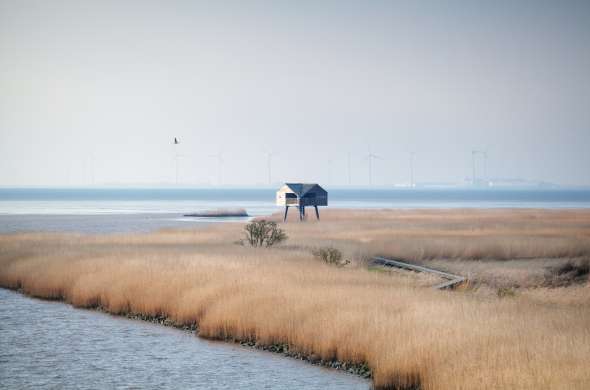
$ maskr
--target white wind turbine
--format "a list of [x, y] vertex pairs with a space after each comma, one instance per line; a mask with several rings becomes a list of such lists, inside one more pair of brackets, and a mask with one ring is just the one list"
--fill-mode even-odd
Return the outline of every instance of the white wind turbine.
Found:
[[484, 178], [487, 186], [488, 184], [489, 186], [490, 179], [489, 181], [488, 172], [488, 148], [486, 147], [485, 151], [482, 151], [482, 153], [484, 161]]
[[472, 150], [471, 154], [472, 156], [472, 185], [475, 186], [476, 184], [476, 155], [480, 152], [476, 150]]
[[272, 185], [272, 165], [273, 157], [277, 156], [270, 151], [268, 151], [264, 154], [266, 154], [266, 163], [267, 177], [267, 181], [269, 186]]
[[368, 160], [369, 180], [369, 184], [371, 187], [372, 183], [372, 161], [375, 159], [381, 159], [381, 157], [372, 153], [370, 148], [369, 146], [368, 153], [365, 158]]
[[178, 146], [180, 143], [179, 139], [175, 136], [173, 141], [174, 149], [175, 169], [175, 184], [178, 185], [179, 169], [179, 165], [178, 161], [180, 156], [178, 153]]
[[[480, 150], [472, 150], [472, 184], [476, 186], [478, 181], [485, 181], [486, 185], [488, 185], [489, 181], [487, 169], [488, 169], [487, 165], [488, 155], [488, 147], [484, 151]], [[477, 178], [476, 173], [476, 160], [478, 155], [480, 155], [482, 159], [483, 165], [483, 176], [481, 173], [479, 179]]]
[[178, 154], [178, 148], [180, 144], [180, 140], [176, 137], [175, 136], [173, 142], [172, 140], [172, 145], [174, 145], [174, 159], [175, 171], [176, 173], [175, 178], [176, 178], [174, 182], [178, 185], [178, 159], [180, 158], [180, 154]]

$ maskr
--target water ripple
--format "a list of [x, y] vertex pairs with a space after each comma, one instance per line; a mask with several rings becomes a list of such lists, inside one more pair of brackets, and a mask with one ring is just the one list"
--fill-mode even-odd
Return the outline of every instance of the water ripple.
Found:
[[96, 312], [76, 309], [64, 304], [33, 299], [0, 288], [0, 388], [7, 389], [207, 389], [215, 390], [246, 389], [334, 389], [370, 389], [370, 383], [355, 376], [318, 367], [270, 353], [253, 350], [236, 345], [205, 341], [183, 331], [112, 316]]

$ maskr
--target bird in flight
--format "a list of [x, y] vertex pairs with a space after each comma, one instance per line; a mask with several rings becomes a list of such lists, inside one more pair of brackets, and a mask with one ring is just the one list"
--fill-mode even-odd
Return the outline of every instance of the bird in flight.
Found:
[[179, 144], [180, 143], [178, 139], [175, 137], [174, 138], [174, 144]]

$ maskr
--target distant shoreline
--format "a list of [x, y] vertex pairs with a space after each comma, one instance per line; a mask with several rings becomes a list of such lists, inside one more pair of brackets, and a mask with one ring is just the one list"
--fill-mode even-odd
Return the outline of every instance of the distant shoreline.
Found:
[[[248, 213], [248, 217], [240, 216], [185, 217], [183, 213], [154, 213], [146, 212], [128, 213], [72, 214], [52, 214], [0, 213], [0, 234], [43, 232], [75, 234], [117, 234], [152, 233], [162, 230], [177, 230], [201, 228], [208, 226], [213, 223], [241, 223], [253, 218], [270, 218], [283, 212], [283, 209], [275, 206], [271, 206], [263, 210], [255, 210], [253, 214]], [[584, 212], [589, 210], [585, 207], [559, 208], [546, 208], [538, 207], [524, 208], [503, 207], [425, 208], [403, 208], [389, 207], [369, 208], [357, 207], [353, 208], [332, 206], [320, 209], [321, 213], [328, 211], [377, 211], [424, 212], [448, 211], [467, 212], [487, 211], [542, 212], [578, 211]]]

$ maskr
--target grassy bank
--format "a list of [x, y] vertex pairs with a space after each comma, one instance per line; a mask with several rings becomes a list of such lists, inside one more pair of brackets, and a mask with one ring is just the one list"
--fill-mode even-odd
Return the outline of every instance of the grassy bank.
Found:
[[[586, 389], [590, 384], [587, 363], [590, 359], [590, 289], [586, 282], [559, 288], [526, 289], [508, 297], [477, 294], [470, 291], [444, 292], [431, 290], [422, 279], [400, 273], [370, 272], [363, 263], [373, 253], [424, 261], [443, 258], [451, 268], [458, 264], [485, 263], [489, 272], [498, 264], [542, 258], [544, 263], [576, 260], [590, 254], [590, 213], [585, 211], [334, 211], [323, 213], [321, 223], [288, 223], [283, 227], [291, 238], [278, 248], [254, 249], [233, 244], [241, 235], [242, 224], [226, 224], [193, 231], [166, 231], [149, 234], [92, 236], [31, 233], [0, 236], [0, 285], [43, 298], [62, 299], [80, 307], [101, 307], [112, 313], [136, 313], [167, 318], [180, 325], [197, 325], [201, 337], [238, 340], [266, 345], [287, 344], [290, 351], [317, 359], [358, 364], [365, 362], [371, 367], [376, 387], [409, 387], [419, 384], [425, 389], [517, 388], [522, 389]], [[339, 247], [352, 262], [347, 268], [330, 267], [313, 258], [312, 249], [328, 245]]]

